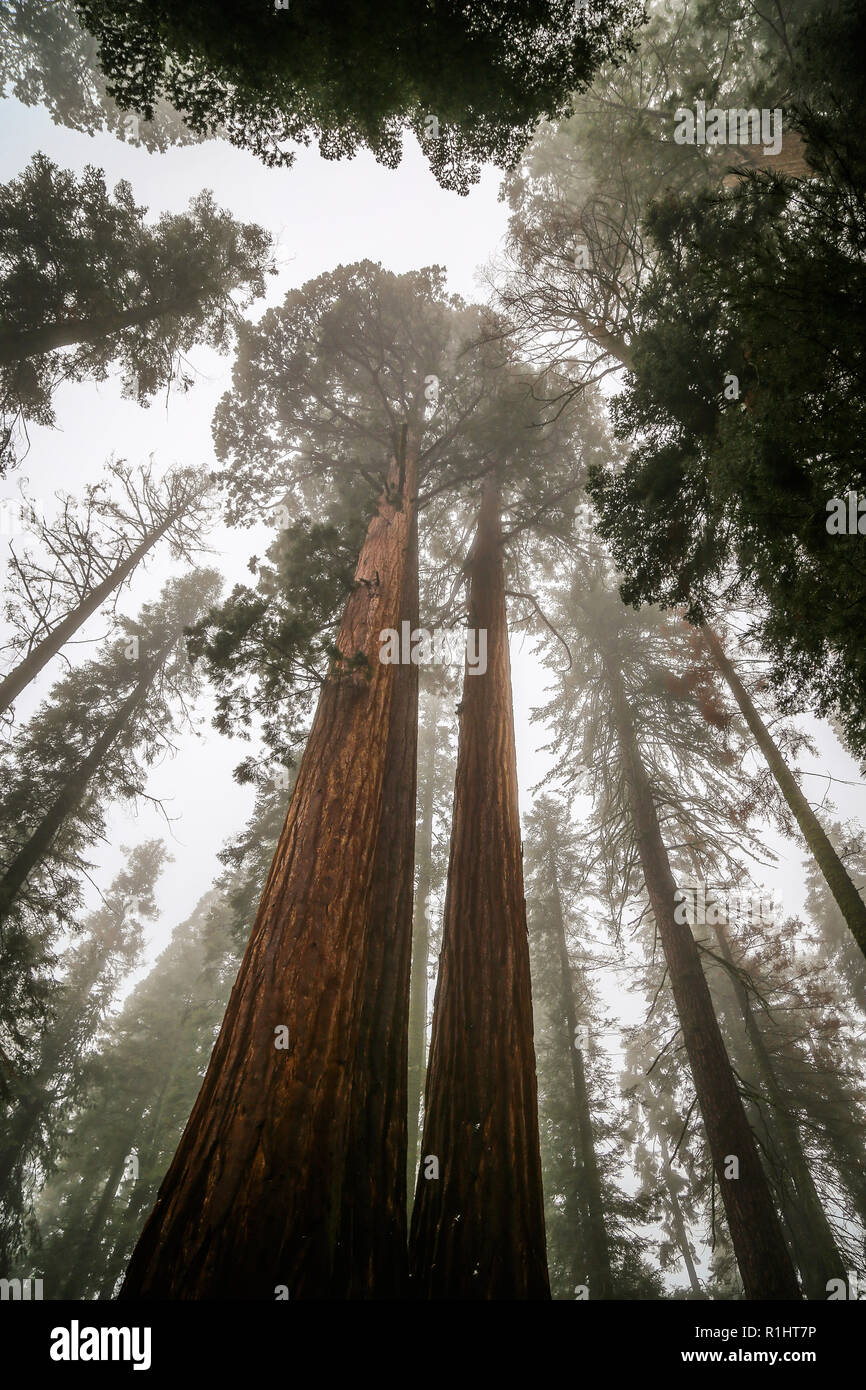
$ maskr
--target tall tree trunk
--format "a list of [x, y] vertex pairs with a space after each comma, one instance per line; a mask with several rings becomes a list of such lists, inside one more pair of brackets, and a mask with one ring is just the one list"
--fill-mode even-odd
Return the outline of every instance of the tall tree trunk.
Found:
[[95, 342], [130, 327], [140, 326], [158, 318], [191, 312], [200, 301], [200, 295], [187, 295], [180, 299], [151, 301], [133, 308], [84, 319], [70, 318], [47, 323], [35, 328], [9, 331], [0, 334], [0, 367], [20, 360], [54, 351], [67, 346]]
[[418, 1160], [420, 1113], [426, 1067], [429, 930], [428, 903], [432, 881], [433, 815], [435, 798], [436, 744], [437, 738], [436, 703], [431, 701], [432, 724], [424, 730], [425, 748], [424, 752], [423, 801], [421, 811], [418, 884], [414, 907], [409, 1020], [407, 1183], [409, 1193], [413, 1195]]
[[[726, 963], [742, 1020], [770, 1110], [770, 1126], [781, 1142], [783, 1168], [780, 1175], [782, 1206], [795, 1243], [795, 1254], [808, 1300], [826, 1300], [828, 1279], [846, 1278], [846, 1271], [812, 1176], [790, 1102], [779, 1081], [762, 1032], [754, 1014], [748, 992], [735, 964], [725, 927], [718, 922], [713, 924], [722, 958]], [[787, 1178], [791, 1182], [794, 1192], [787, 1193]]]
[[152, 1189], [151, 1184], [141, 1184], [139, 1190], [133, 1193], [121, 1218], [123, 1223], [105, 1260], [95, 1298], [102, 1301], [122, 1296], [122, 1290], [115, 1296], [115, 1289], [126, 1259], [130, 1241], [130, 1230], [135, 1230], [142, 1215], [147, 1207]]
[[[129, 1266], [121, 1297], [273, 1299], [276, 1285], [286, 1286], [292, 1299], [342, 1297], [346, 1294], [342, 1207], [355, 1155], [351, 1152], [353, 1088], [357, 1085], [357, 1054], [369, 980], [370, 922], [383, 846], [380, 835], [389, 751], [394, 748], [391, 716], [397, 667], [380, 662], [380, 630], [399, 626], [415, 507], [415, 441], [402, 465], [393, 463], [389, 488], [369, 526], [337, 641], [345, 662], [362, 653], [367, 665], [334, 668], [324, 684], [270, 873], [220, 1033], [197, 1101]], [[388, 1181], [398, 1193], [405, 1181], [405, 1150]], [[288, 1048], [276, 1047], [282, 1027], [288, 1030]], [[389, 1194], [380, 1191], [377, 1201], [388, 1211]]]
[[[413, 914], [419, 665], [409, 662], [396, 666], [368, 931], [370, 940], [355, 1057], [348, 1144], [351, 1161], [344, 1179], [340, 1244], [347, 1298], [405, 1298], [408, 1284], [406, 1159], [408, 1107], [408, 1031]], [[402, 632], [416, 630], [419, 617], [417, 517], [414, 490], [411, 495], [411, 520], [400, 615]]]
[[153, 663], [149, 663], [142, 677], [108, 722], [91, 750], [69, 777], [54, 802], [5, 870], [0, 881], [0, 924], [4, 921], [30, 874], [47, 854], [56, 835], [66, 819], [78, 809], [86, 793], [88, 785], [109, 750], [144, 699], [167, 653], [165, 648]]
[[470, 578], [470, 624], [487, 632], [487, 671], [464, 676], [447, 894], [426, 1089], [422, 1153], [411, 1226], [410, 1256], [415, 1288], [421, 1298], [476, 1299], [549, 1299], [546, 1259], [529, 962], [523, 879], [498, 487], [490, 477], [484, 489], [476, 537], [466, 565]]
[[592, 1299], [613, 1299], [613, 1280], [604, 1214], [601, 1179], [593, 1135], [592, 1120], [583, 1056], [577, 1042], [577, 1015], [575, 1007], [571, 964], [566, 940], [564, 916], [556, 864], [551, 860], [549, 867], [553, 889], [554, 932], [560, 961], [562, 1009], [567, 1029], [574, 1095], [578, 1148], [581, 1159], [581, 1194], [585, 1215], [587, 1268], [589, 1294]]
[[762, 752], [782, 794], [798, 825], [862, 953], [866, 956], [866, 905], [790, 770], [726, 653], [717, 634], [708, 626], [702, 630], [705, 643], [716, 665], [730, 689], [746, 723]]
[[[637, 846], [645, 883], [665, 957], [695, 1088], [747, 1298], [759, 1300], [799, 1299], [800, 1295], [794, 1271], [713, 1008], [695, 940], [687, 923], [678, 923], [675, 913], [676, 886], [659, 826], [652, 790], [640, 753], [620, 669], [606, 649], [600, 648], [611, 694], [612, 714], [618, 735]], [[738, 1176], [728, 1176], [730, 1158], [737, 1159]]]
[[17, 697], [83, 624], [91, 616], [98, 610], [109, 595], [123, 582], [181, 514], [180, 510], [168, 515], [164, 523], [147, 535], [135, 549], [65, 617], [56, 625], [0, 683], [0, 713], [10, 706]]

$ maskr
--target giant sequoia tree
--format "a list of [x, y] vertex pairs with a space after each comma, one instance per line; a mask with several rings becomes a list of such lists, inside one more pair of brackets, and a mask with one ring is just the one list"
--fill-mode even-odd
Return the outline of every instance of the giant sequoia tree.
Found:
[[112, 97], [150, 119], [160, 98], [168, 98], [198, 135], [221, 134], [273, 164], [293, 161], [285, 142], [307, 144], [315, 137], [325, 158], [345, 158], [364, 146], [392, 168], [399, 162], [403, 131], [415, 131], [441, 184], [463, 190], [477, 178], [480, 162], [514, 163], [538, 118], [565, 110], [573, 90], [585, 86], [599, 62], [622, 47], [642, 8], [631, 0], [611, 0], [605, 6], [511, 0], [495, 5], [427, 6], [411, 0], [319, 7], [294, 4], [275, 6], [236, 0], [215, 12], [205, 0], [157, 4], [152, 0], [75, 0], [84, 23], [99, 39], [99, 57]]
[[[346, 601], [345, 559], [334, 564], [340, 531], [314, 533], [328, 557], [314, 610], [297, 623], [273, 607], [296, 599], [261, 573], [256, 594], [234, 593], [224, 614], [213, 614], [193, 642], [214, 666], [259, 666], [257, 709], [273, 714], [275, 689], [293, 690], [309, 659], [318, 628], [329, 628], [345, 603], [336, 637], [315, 650], [330, 657], [277, 852], [209, 1074], [126, 1279], [125, 1293], [262, 1296], [284, 1283], [294, 1297], [389, 1294], [405, 1278], [406, 1027], [411, 939], [418, 667], [380, 662], [380, 631], [418, 623], [417, 502], [419, 479], [447, 476], [467, 424], [491, 390], [468, 345], [478, 317], [444, 294], [437, 271], [396, 278], [367, 263], [319, 277], [244, 331], [232, 394], [216, 414], [217, 449], [225, 460], [231, 519], [250, 523], [275, 508], [296, 527], [271, 553], [278, 566], [290, 559], [292, 543], [315, 538], [302, 521], [311, 501], [323, 502], [332, 517], [336, 500], [366, 479], [367, 497], [355, 510], [353, 526], [367, 529]], [[216, 1143], [221, 1177], [201, 1207], [202, 1158]], [[276, 951], [281, 963], [267, 991], [259, 987], [260, 964]], [[263, 1141], [260, 1113], [268, 1115], [263, 1164], [251, 1161]], [[287, 1027], [289, 1047], [275, 1047], [275, 1028]], [[250, 1095], [248, 1110], [237, 1112], [238, 1095]]]
[[475, 539], [464, 566], [469, 582], [468, 609], [471, 625], [487, 633], [487, 669], [465, 674], [442, 945], [426, 1086], [421, 1161], [412, 1219], [410, 1253], [416, 1290], [425, 1298], [549, 1298], [545, 1247], [530, 984], [502, 545], [500, 479], [492, 473], [485, 484]]
[[[562, 427], [544, 428], [545, 404], [533, 399], [503, 344], [477, 346], [479, 312], [444, 294], [441, 271], [429, 270], [398, 277], [363, 262], [316, 279], [244, 331], [233, 391], [216, 413], [216, 450], [225, 459], [230, 519], [249, 523], [276, 509], [285, 522], [315, 502], [329, 510], [363, 479], [379, 496], [363, 542], [268, 883], [209, 1073], [172, 1168], [130, 1267], [125, 1293], [203, 1297], [237, 1291], [254, 1298], [285, 1284], [294, 1296], [388, 1296], [405, 1280], [406, 1046], [411, 938], [418, 666], [380, 661], [381, 631], [416, 626], [418, 606], [417, 509], [489, 470], [508, 437], [527, 512], [550, 509], [576, 486], [575, 469]], [[249, 660], [256, 646], [253, 624], [263, 634], [262, 660], [281, 663], [270, 606], [232, 602], [225, 646], [209, 620], [203, 633], [210, 661]], [[201, 1207], [202, 1154], [220, 1152], [220, 1178]], [[281, 964], [267, 991], [259, 988], [260, 963], [276, 951]], [[274, 1047], [274, 1029], [288, 1027], [289, 1049]], [[264, 1164], [242, 1160], [266, 1142]], [[326, 1079], [314, 1092], [307, 1083], [311, 1073]], [[237, 1096], [249, 1095], [248, 1109], [238, 1112]]]
[[[352, 1276], [336, 1215], [347, 1183], [353, 1077], [366, 968], [374, 929], [392, 934], [402, 923], [371, 921], [377, 878], [377, 852], [389, 759], [396, 669], [378, 661], [380, 628], [398, 627], [404, 613], [404, 578], [413, 537], [414, 469], [402, 459], [394, 463], [389, 479], [395, 501], [382, 500], [365, 539], [336, 644], [339, 654], [321, 694], [271, 871], [205, 1082], [126, 1276], [124, 1296], [270, 1296], [278, 1283], [294, 1294], [336, 1292]], [[390, 1262], [399, 1262], [399, 1247], [393, 1239], [381, 1276], [390, 1287]], [[405, 1178], [405, 1149], [390, 1189], [399, 1197]], [[412, 725], [399, 743], [414, 756]], [[405, 1107], [392, 1121], [405, 1128]], [[415, 779], [410, 778], [410, 825]]]

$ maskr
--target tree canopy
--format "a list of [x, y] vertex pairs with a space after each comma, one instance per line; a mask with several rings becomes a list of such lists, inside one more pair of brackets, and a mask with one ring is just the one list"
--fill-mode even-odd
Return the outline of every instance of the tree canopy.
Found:
[[324, 6], [293, 0], [285, 7], [248, 0], [232, 0], [217, 11], [205, 0], [136, 0], [77, 0], [76, 7], [86, 27], [99, 39], [99, 59], [114, 99], [150, 120], [161, 97], [174, 105], [194, 132], [207, 136], [218, 132], [272, 164], [291, 164], [294, 152], [284, 147], [317, 141], [323, 157], [339, 160], [365, 147], [390, 168], [400, 161], [403, 131], [415, 132], [440, 183], [463, 192], [477, 179], [481, 162], [513, 164], [537, 120], [566, 110], [572, 92], [586, 85], [600, 60], [622, 49], [642, 10], [633, 0], [585, 0], [502, 0], [498, 3], [419, 4], [416, 0], [352, 0]]

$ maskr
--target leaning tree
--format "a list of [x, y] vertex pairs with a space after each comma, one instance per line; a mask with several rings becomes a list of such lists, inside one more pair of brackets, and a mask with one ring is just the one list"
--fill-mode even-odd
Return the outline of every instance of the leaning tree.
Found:
[[0, 187], [0, 464], [4, 469], [17, 458], [19, 426], [25, 433], [28, 421], [48, 427], [55, 422], [52, 394], [60, 381], [105, 380], [112, 368], [119, 370], [124, 394], [142, 404], [174, 382], [184, 390], [193, 383], [184, 355], [201, 343], [222, 351], [231, 346], [241, 311], [264, 294], [266, 274], [273, 271], [271, 236], [255, 224], [238, 222], [205, 191], [192, 200], [186, 213], [164, 214], [152, 225], [124, 179], [110, 193], [102, 171], [88, 165], [79, 179], [38, 152], [22, 174]]

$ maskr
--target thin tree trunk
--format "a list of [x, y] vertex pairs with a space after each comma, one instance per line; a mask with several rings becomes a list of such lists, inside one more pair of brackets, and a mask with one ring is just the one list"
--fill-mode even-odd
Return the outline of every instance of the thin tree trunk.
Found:
[[167, 517], [164, 523], [144, 538], [130, 554], [35, 646], [28, 654], [0, 683], [0, 713], [10, 706], [18, 696], [84, 623], [91, 616], [98, 610], [109, 595], [123, 582], [181, 514], [180, 509]]
[[[355, 1057], [348, 1144], [350, 1160], [344, 1183], [340, 1243], [347, 1298], [405, 1298], [408, 1282], [406, 1162], [408, 1103], [408, 1029], [412, 940], [416, 801], [419, 667], [411, 662], [396, 666], [368, 932], [370, 940]], [[402, 630], [415, 631], [419, 620], [418, 537], [414, 471], [407, 483], [411, 517], [400, 614]]]
[[[129, 1230], [135, 1228], [148, 1203], [150, 1192], [152, 1188], [150, 1184], [143, 1184], [141, 1190], [133, 1194], [122, 1217], [123, 1227], [118, 1233], [110, 1252], [106, 1260], [100, 1283], [96, 1295], [97, 1301], [111, 1300], [115, 1295], [115, 1288], [122, 1271], [129, 1244]], [[116, 1297], [123, 1296], [121, 1291]]]
[[[186, 994], [183, 1010], [172, 1033], [174, 1042], [169, 1066], [164, 1075], [154, 1102], [152, 1094], [146, 1101], [153, 1107], [147, 1127], [147, 1134], [138, 1141], [139, 1170], [152, 1171], [161, 1147], [161, 1131], [167, 1096], [176, 1078], [181, 1061], [187, 1057], [192, 1044], [191, 1036], [185, 1031], [192, 1008], [192, 995]], [[139, 1183], [138, 1191], [131, 1195], [122, 1219], [122, 1227], [115, 1238], [112, 1248], [107, 1258], [97, 1296], [101, 1300], [111, 1298], [128, 1254], [131, 1228], [135, 1241], [135, 1229], [140, 1215], [145, 1208], [154, 1186], [153, 1182]]]
[[119, 707], [87, 755], [67, 780], [59, 795], [0, 877], [0, 924], [5, 920], [31, 872], [38, 866], [50, 849], [55, 836], [65, 821], [80, 806], [90, 781], [113, 744], [123, 731], [136, 709], [145, 697], [166, 654], [164, 650], [153, 664], [149, 666], [130, 694]]
[[115, 1161], [103, 1188], [92, 1217], [80, 1239], [80, 1245], [65, 1278], [59, 1295], [61, 1299], [80, 1299], [84, 1296], [85, 1281], [93, 1271], [93, 1261], [96, 1244], [101, 1236], [126, 1163], [126, 1152], [122, 1149]]
[[[337, 642], [346, 662], [362, 653], [367, 665], [333, 669], [323, 687], [265, 890], [201, 1091], [128, 1269], [121, 1297], [273, 1299], [276, 1285], [287, 1287], [291, 1299], [345, 1297], [345, 1258], [341, 1245], [343, 1193], [355, 1155], [349, 1149], [359, 1041], [370, 957], [370, 917], [382, 849], [380, 833], [388, 756], [393, 744], [391, 716], [397, 667], [379, 662], [381, 629], [397, 628], [404, 599], [404, 579], [414, 515], [414, 441], [403, 470], [395, 461], [390, 478], [392, 502], [384, 494], [366, 535]], [[405, 1150], [388, 1179], [398, 1193], [405, 1181]], [[288, 1030], [288, 1049], [276, 1047], [280, 1027]]]
[[687, 1229], [677, 1191], [673, 1182], [670, 1158], [662, 1131], [650, 1118], [650, 1123], [659, 1144], [662, 1160], [662, 1177], [668, 1196], [674, 1230], [678, 1246], [683, 1259], [692, 1292], [698, 1299], [706, 1299], [706, 1294], [699, 1280], [691, 1253]]
[[433, 722], [431, 728], [425, 731], [427, 743], [425, 754], [424, 796], [421, 812], [418, 885], [414, 907], [409, 1020], [407, 1184], [408, 1193], [414, 1194], [420, 1134], [420, 1113], [426, 1065], [428, 966], [430, 929], [427, 905], [432, 883], [432, 857], [436, 751], [436, 705], [432, 704]]
[[726, 653], [717, 634], [708, 626], [702, 630], [705, 643], [716, 665], [729, 687], [745, 721], [762, 752], [782, 794], [798, 825], [862, 953], [866, 956], [866, 905], [791, 772]]
[[[810, 1170], [796, 1122], [792, 1116], [791, 1105], [779, 1082], [761, 1030], [754, 1015], [747, 989], [737, 970], [724, 926], [720, 922], [713, 924], [722, 958], [727, 964], [737, 1003], [770, 1109], [770, 1125], [780, 1138], [784, 1164], [781, 1176], [782, 1204], [795, 1240], [795, 1251], [807, 1298], [813, 1300], [826, 1300], [828, 1279], [846, 1278], [846, 1272]], [[786, 1199], [785, 1178], [790, 1177], [794, 1191]]]
[[[678, 923], [675, 913], [676, 886], [659, 826], [651, 786], [643, 764], [619, 668], [606, 651], [602, 650], [623, 763], [636, 840], [648, 895], [665, 956], [695, 1088], [747, 1298], [759, 1300], [800, 1299], [796, 1277], [718, 1025], [694, 937], [686, 923]], [[732, 1175], [731, 1158], [737, 1160], [737, 1177]]]
[[586, 1215], [586, 1238], [589, 1294], [592, 1299], [613, 1299], [613, 1280], [604, 1214], [601, 1179], [593, 1134], [591, 1110], [582, 1053], [577, 1043], [577, 1015], [575, 1007], [571, 964], [568, 951], [560, 889], [555, 864], [551, 862], [549, 868], [553, 890], [554, 928], [560, 961], [562, 1007], [567, 1029], [575, 1104], [575, 1116], [578, 1135], [578, 1148], [581, 1158], [581, 1196]]
[[151, 301], [137, 307], [84, 319], [70, 319], [58, 320], [32, 328], [0, 333], [0, 367], [20, 360], [54, 351], [67, 346], [95, 342], [130, 327], [140, 326], [154, 319], [190, 312], [200, 301], [200, 295], [191, 295], [181, 299]]
[[[36, 1072], [28, 1081], [29, 1100], [25, 1098], [8, 1118], [6, 1132], [0, 1145], [0, 1191], [4, 1190], [15, 1171], [26, 1159], [29, 1148], [43, 1118], [56, 1103], [47, 1086], [61, 1076], [68, 1078], [91, 1033], [82, 1035], [79, 1026], [86, 1015], [89, 995], [100, 975], [111, 949], [110, 941], [91, 939], [88, 969], [73, 980], [78, 1004], [69, 1003], [60, 1011], [44, 1041], [42, 1059]], [[115, 916], [115, 932], [120, 927]]]
[[410, 1237], [410, 1259], [416, 1291], [421, 1298], [480, 1299], [549, 1299], [546, 1259], [529, 962], [523, 879], [498, 487], [490, 477], [484, 489], [476, 536], [466, 567], [470, 577], [470, 624], [487, 632], [487, 671], [464, 677], [447, 894], [425, 1098], [424, 1138]]

